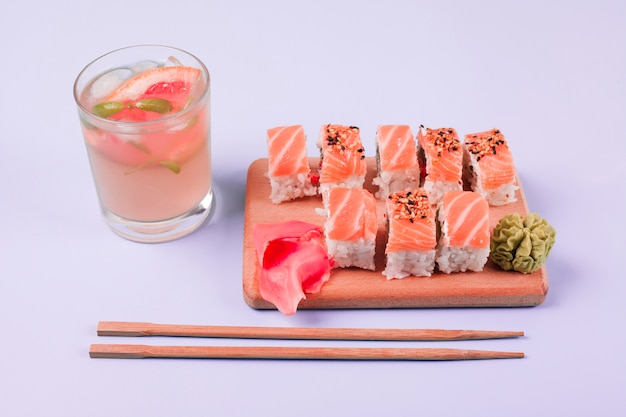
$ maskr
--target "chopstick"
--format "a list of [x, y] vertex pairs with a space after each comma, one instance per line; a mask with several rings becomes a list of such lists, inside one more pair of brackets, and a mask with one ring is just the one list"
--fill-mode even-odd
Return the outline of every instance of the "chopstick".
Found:
[[[340, 347], [232, 346], [159, 346], [136, 344], [91, 344], [89, 352], [90, 358], [118, 358], [123, 359], [156, 358], [236, 359], [337, 360], [392, 360], [433, 361], [524, 358], [524, 352], [510, 352], [441, 348], [374, 348]], [[323, 328], [191, 325], [163, 324], [144, 322], [124, 322], [102, 321], [98, 323], [97, 332], [98, 336], [119, 336], [134, 337], [157, 336], [223, 338], [274, 339], [329, 340], [408, 341], [434, 341], [490, 339], [511, 338], [525, 336], [521, 331], [467, 330], [427, 329], [351, 328]]]
[[318, 328], [284, 327], [234, 326], [184, 325], [141, 322], [126, 322], [100, 321], [96, 332], [100, 336], [119, 336], [132, 337], [155, 336], [230, 338], [273, 339], [330, 340], [360, 340], [383, 341], [434, 341], [514, 338], [524, 336], [524, 331], [462, 330], [430, 329], [346, 328]]
[[117, 344], [94, 344], [90, 346], [89, 354], [91, 358], [107, 358], [130, 359], [155, 358], [210, 359], [243, 359], [322, 360], [377, 360], [434, 361], [496, 359], [524, 358], [524, 352], [505, 352], [441, 348], [373, 348], [297, 347], [245, 346], [160, 346]]

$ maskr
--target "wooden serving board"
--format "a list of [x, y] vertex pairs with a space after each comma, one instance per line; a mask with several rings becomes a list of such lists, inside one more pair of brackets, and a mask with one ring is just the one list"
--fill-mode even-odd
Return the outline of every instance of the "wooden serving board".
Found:
[[[489, 261], [482, 272], [469, 272], [446, 274], [436, 272], [430, 277], [409, 277], [402, 279], [387, 280], [382, 274], [385, 263], [386, 224], [384, 217], [384, 202], [378, 201], [379, 228], [376, 251], [376, 271], [371, 271], [354, 268], [333, 269], [329, 280], [318, 294], [307, 294], [307, 298], [300, 302], [298, 309], [392, 308], [482, 307], [510, 307], [537, 306], [545, 300], [548, 290], [548, 281], [545, 266], [531, 274], [503, 270]], [[275, 309], [272, 304], [262, 299], [259, 290], [258, 280], [259, 266], [255, 247], [252, 238], [252, 224], [269, 223], [297, 219], [322, 226], [325, 219], [316, 213], [316, 208], [322, 208], [321, 197], [309, 197], [276, 205], [269, 200], [270, 186], [266, 173], [268, 161], [264, 158], [253, 162], [248, 169], [244, 223], [243, 264], [243, 292], [246, 303], [256, 309]], [[490, 208], [490, 222], [492, 230], [503, 215], [515, 212], [525, 214], [529, 211], [521, 185], [518, 181], [517, 201], [508, 205]], [[374, 158], [367, 158], [368, 172], [364, 187], [375, 192], [377, 187], [371, 185], [376, 163]], [[317, 167], [319, 158], [310, 158], [311, 167]]]

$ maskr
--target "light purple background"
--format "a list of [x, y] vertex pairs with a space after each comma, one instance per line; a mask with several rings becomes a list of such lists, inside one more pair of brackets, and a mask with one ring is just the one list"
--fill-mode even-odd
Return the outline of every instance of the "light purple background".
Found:
[[[524, 2], [404, 1], [365, 2], [333, 1], [146, 1], [54, 2], [25, 0], [4, 5], [0, 18], [1, 60], [0, 291], [0, 416], [318, 416], [322, 415], [397, 416], [531, 415], [620, 416], [626, 412], [622, 397], [626, 388], [625, 284], [624, 259], [625, 227], [626, 5], [623, 1], [528, 1]], [[243, 301], [241, 283], [242, 231], [246, 169], [253, 160], [266, 156], [265, 129], [282, 124], [303, 124], [309, 136], [311, 155], [316, 153], [312, 138], [324, 122], [360, 125], [369, 157], [374, 154], [373, 136], [377, 124], [400, 123], [451, 126], [464, 133], [498, 127], [508, 136], [530, 205], [557, 228], [557, 243], [547, 263], [550, 289], [546, 302], [535, 308], [335, 311], [299, 311], [294, 317], [249, 308]], [[187, 49], [205, 62], [212, 74], [214, 172], [219, 204], [213, 221], [196, 233], [177, 242], [155, 245], [133, 244], [114, 235], [101, 221], [72, 95], [72, 81], [86, 63], [112, 49], [140, 43], [160, 43]], [[273, 344], [277, 342], [100, 338], [95, 335], [98, 320], [127, 320], [196, 324], [355, 327], [408, 327], [525, 330], [523, 339], [448, 343], [389, 343], [393, 346], [455, 347], [525, 351], [523, 360], [451, 362], [383, 362], [175, 360], [98, 360], [87, 357], [91, 342], [144, 342], [158, 344]], [[283, 342], [290, 345], [350, 346], [364, 343]]]

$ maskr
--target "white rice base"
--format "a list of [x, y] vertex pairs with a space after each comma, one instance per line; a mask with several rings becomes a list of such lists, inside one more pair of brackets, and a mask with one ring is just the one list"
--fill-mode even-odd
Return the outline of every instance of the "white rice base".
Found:
[[365, 179], [365, 175], [351, 175], [343, 181], [331, 183], [320, 183], [320, 192], [323, 193], [325, 189], [336, 188], [363, 188], [364, 181]]
[[390, 171], [379, 171], [378, 175], [372, 179], [372, 184], [378, 186], [378, 190], [375, 194], [375, 197], [381, 200], [386, 199], [389, 194], [395, 192], [419, 188], [420, 177], [419, 168], [414, 169], [406, 169]]
[[436, 250], [424, 251], [411, 251], [401, 250], [387, 253], [386, 267], [382, 274], [389, 280], [394, 279], [401, 279], [410, 276], [422, 276], [427, 277], [431, 276], [434, 270], [435, 264]]
[[313, 196], [317, 194], [317, 188], [311, 183], [309, 175], [305, 173], [299, 173], [301, 174], [287, 176], [269, 177], [271, 188], [270, 199], [274, 204], [278, 204], [282, 202], [308, 196]]
[[375, 239], [367, 240], [363, 238], [356, 241], [347, 241], [328, 239], [327, 237], [326, 242], [329, 254], [334, 260], [337, 267], [345, 268], [353, 266], [364, 269], [375, 270], [375, 263], [374, 259], [375, 253]]
[[324, 205], [326, 207], [326, 197], [329, 189], [334, 188], [363, 188], [365, 180], [365, 175], [352, 175], [344, 181], [332, 183], [326, 183], [320, 184], [319, 189], [319, 194], [321, 194]]
[[473, 271], [477, 272], [482, 271], [487, 261], [490, 251], [488, 248], [478, 249], [463, 247], [457, 247], [443, 246], [438, 249], [436, 261], [437, 265], [439, 271], [445, 273], [460, 272]]
[[482, 173], [475, 155], [471, 154], [464, 146], [463, 168], [464, 174], [464, 178], [469, 185], [471, 190], [480, 194], [486, 199], [490, 206], [498, 206], [508, 204], [516, 201], [515, 192], [519, 187], [514, 182], [503, 184], [497, 188], [488, 190], [483, 189], [482, 184]]
[[440, 203], [446, 193], [452, 191], [462, 191], [463, 189], [462, 183], [451, 181], [437, 181], [429, 180], [427, 176], [423, 188], [427, 192], [429, 201], [432, 205]]

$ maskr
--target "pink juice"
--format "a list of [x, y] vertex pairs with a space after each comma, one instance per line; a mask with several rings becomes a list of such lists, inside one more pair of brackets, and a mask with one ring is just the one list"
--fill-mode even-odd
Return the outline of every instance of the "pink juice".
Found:
[[209, 140], [210, 128], [207, 109], [208, 102], [194, 110], [193, 114], [185, 115], [180, 125], [173, 128], [143, 133], [117, 133], [95, 128], [84, 122], [82, 127], [96, 187], [102, 205], [113, 214], [126, 219], [138, 221], [161, 221], [181, 215], [200, 202], [211, 188], [211, 174]]

